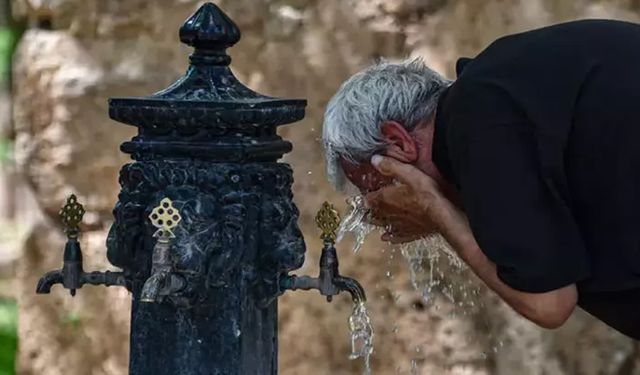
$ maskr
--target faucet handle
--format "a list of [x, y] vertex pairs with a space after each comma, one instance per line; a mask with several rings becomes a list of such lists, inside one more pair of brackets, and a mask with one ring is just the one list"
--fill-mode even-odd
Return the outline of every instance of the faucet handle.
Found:
[[181, 216], [178, 210], [173, 206], [173, 202], [168, 198], [163, 198], [159, 205], [154, 208], [149, 216], [151, 223], [158, 229], [152, 236], [167, 240], [171, 238], [175, 238], [175, 235], [172, 231], [178, 224], [181, 220]]
[[186, 287], [186, 281], [184, 277], [174, 272], [173, 266], [170, 255], [171, 241], [176, 237], [172, 230], [178, 225], [182, 218], [178, 210], [173, 206], [173, 202], [167, 196], [161, 200], [159, 205], [155, 207], [149, 215], [149, 219], [154, 227], [158, 228], [152, 236], [158, 238], [154, 246], [152, 255], [151, 274], [144, 284], [140, 294], [140, 301], [146, 303], [162, 302], [165, 297], [170, 296], [174, 296]]
[[339, 228], [340, 218], [338, 213], [335, 209], [333, 205], [325, 201], [320, 209], [317, 214], [315, 220], [318, 227], [322, 232], [320, 238], [327, 242], [335, 243], [336, 239], [336, 230]]
[[280, 286], [281, 290], [293, 290], [300, 289], [305, 290], [316, 289], [331, 302], [333, 296], [345, 291], [350, 293], [355, 304], [359, 305], [366, 301], [366, 295], [364, 290], [358, 281], [354, 279], [341, 276], [339, 272], [339, 264], [337, 254], [335, 247], [336, 235], [340, 222], [340, 218], [338, 213], [332, 204], [324, 202], [315, 219], [318, 226], [322, 232], [321, 239], [325, 242], [320, 257], [320, 270], [318, 278], [305, 276], [299, 277], [295, 275], [285, 275], [280, 281]]
[[67, 199], [66, 203], [60, 211], [59, 214], [66, 228], [65, 231], [69, 239], [77, 238], [79, 231], [79, 224], [82, 220], [83, 216], [86, 212], [82, 204], [79, 203], [75, 194], [71, 194]]
[[63, 261], [63, 265], [61, 269], [48, 272], [39, 280], [36, 290], [37, 294], [46, 294], [50, 293], [51, 287], [56, 284], [60, 284], [70, 292], [71, 296], [75, 296], [77, 289], [79, 289], [85, 284], [99, 285], [102, 284], [106, 286], [115, 285], [124, 286], [129, 288], [124, 273], [120, 272], [97, 272], [85, 273], [83, 267], [83, 259], [81, 247], [78, 238], [80, 232], [79, 225], [85, 213], [85, 209], [77, 200], [76, 196], [72, 194], [68, 198], [65, 204], [59, 213], [61, 219], [65, 226], [65, 232], [67, 236], [67, 240], [64, 248]]

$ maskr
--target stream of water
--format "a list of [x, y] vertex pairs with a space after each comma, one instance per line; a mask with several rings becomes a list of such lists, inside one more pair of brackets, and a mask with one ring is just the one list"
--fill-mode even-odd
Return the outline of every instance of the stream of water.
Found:
[[371, 375], [370, 357], [373, 351], [373, 342], [374, 334], [371, 322], [365, 303], [362, 302], [355, 305], [352, 313], [349, 319], [349, 325], [351, 340], [351, 353], [348, 357], [352, 360], [363, 358], [365, 367], [364, 375]]

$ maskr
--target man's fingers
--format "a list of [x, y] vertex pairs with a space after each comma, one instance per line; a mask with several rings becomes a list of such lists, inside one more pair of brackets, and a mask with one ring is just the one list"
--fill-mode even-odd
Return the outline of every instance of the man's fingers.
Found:
[[423, 175], [421, 171], [409, 164], [403, 163], [392, 158], [386, 157], [379, 155], [374, 155], [371, 159], [371, 163], [382, 175], [393, 177], [405, 184], [413, 188], [417, 188], [417, 184], [419, 180], [417, 177]]

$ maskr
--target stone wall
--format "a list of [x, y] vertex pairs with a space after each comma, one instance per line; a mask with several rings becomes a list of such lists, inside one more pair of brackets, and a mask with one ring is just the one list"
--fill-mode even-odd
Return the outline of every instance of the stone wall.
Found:
[[[106, 268], [104, 242], [117, 192], [117, 171], [128, 159], [118, 151], [118, 145], [132, 136], [132, 130], [107, 119], [107, 97], [143, 95], [165, 87], [184, 71], [188, 52], [177, 40], [177, 29], [199, 3], [193, 0], [14, 0], [16, 17], [27, 17], [31, 26], [20, 43], [14, 75], [14, 120], [17, 161], [37, 200], [41, 212], [29, 232], [19, 266], [20, 343], [19, 375], [120, 375], [126, 373], [129, 296], [121, 290], [86, 287], [73, 300], [56, 287], [52, 295], [44, 297], [33, 294], [37, 279], [45, 270], [59, 267], [63, 238], [56, 214], [66, 195], [74, 191], [87, 206], [83, 242], [87, 268]], [[304, 121], [281, 129], [281, 134], [293, 142], [295, 150], [284, 159], [294, 167], [296, 181], [294, 191], [309, 249], [307, 260], [299, 274], [316, 272], [320, 246], [312, 218], [324, 199], [344, 208], [343, 197], [334, 193], [325, 181], [319, 143], [323, 108], [344, 78], [380, 57], [395, 58], [422, 56], [436, 69], [450, 76], [457, 56], [473, 55], [498, 36], [573, 18], [601, 16], [635, 20], [639, 17], [637, 1], [529, 0], [221, 0], [216, 2], [239, 24], [244, 37], [232, 51], [234, 71], [248, 86], [270, 95], [308, 98], [308, 115]], [[409, 374], [414, 360], [414, 374], [496, 374], [501, 375], [640, 374], [636, 361], [638, 350], [632, 343], [579, 311], [564, 328], [553, 332], [540, 329], [518, 317], [488, 292], [481, 291], [474, 313], [462, 314], [445, 299], [425, 308], [420, 295], [412, 290], [405, 262], [397, 251], [372, 239], [357, 256], [350, 253], [348, 243], [339, 248], [343, 274], [357, 277], [368, 291], [376, 335], [376, 350], [373, 361], [375, 374]], [[344, 375], [361, 373], [361, 362], [349, 362], [347, 320], [351, 307], [346, 295], [329, 304], [315, 292], [295, 292], [281, 298], [280, 331], [280, 365], [282, 375]]]

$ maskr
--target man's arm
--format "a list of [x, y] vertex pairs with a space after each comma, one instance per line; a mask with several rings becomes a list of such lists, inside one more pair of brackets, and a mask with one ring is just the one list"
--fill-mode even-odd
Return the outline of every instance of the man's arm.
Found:
[[[368, 195], [369, 204], [374, 208], [383, 207], [384, 211], [407, 212], [416, 218], [433, 223], [459, 255], [483, 281], [517, 312], [533, 322], [545, 328], [556, 328], [563, 324], [571, 314], [577, 302], [577, 294], [575, 284], [540, 293], [530, 293], [517, 290], [504, 283], [498, 276], [496, 264], [487, 258], [476, 241], [465, 215], [452, 203], [441, 194], [435, 181], [413, 166], [401, 163], [391, 158], [375, 157], [371, 161], [381, 173], [394, 177], [405, 186], [392, 186], [382, 189], [387, 191]], [[390, 190], [401, 190], [397, 195]]]
[[577, 302], [577, 292], [575, 284], [570, 285], [544, 293], [529, 293], [516, 290], [501, 281], [497, 274], [497, 265], [487, 258], [476, 242], [465, 215], [449, 201], [445, 197], [439, 196], [431, 205], [431, 217], [440, 232], [480, 279], [517, 312], [538, 325], [545, 328], [556, 328], [562, 325], [572, 313]]

